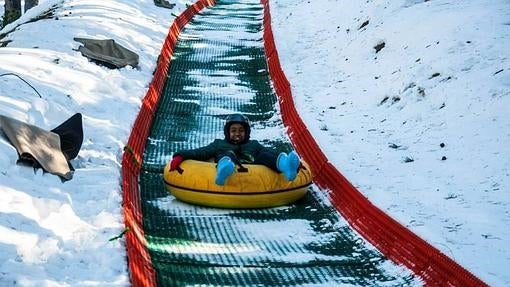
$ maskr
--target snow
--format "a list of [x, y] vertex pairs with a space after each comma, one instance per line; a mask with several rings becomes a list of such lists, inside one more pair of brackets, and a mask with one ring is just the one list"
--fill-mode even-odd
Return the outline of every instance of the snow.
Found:
[[[274, 34], [282, 66], [290, 82], [298, 111], [330, 161], [374, 204], [492, 286], [510, 286], [510, 276], [506, 269], [510, 262], [509, 238], [510, 200], [506, 193], [510, 188], [510, 62], [507, 50], [510, 45], [510, 2], [502, 0], [445, 1], [441, 0], [353, 1], [323, 0], [306, 1], [272, 0], [270, 4]], [[0, 77], [0, 114], [50, 130], [77, 112], [83, 113], [85, 139], [79, 155], [72, 163], [76, 169], [73, 180], [63, 183], [56, 176], [15, 164], [18, 156], [4, 135], [0, 136], [0, 255], [0, 286], [129, 286], [123, 239], [108, 241], [123, 232], [120, 181], [120, 166], [122, 151], [150, 80], [163, 41], [174, 16], [184, 10], [187, 2], [179, 0], [173, 9], [157, 8], [152, 1], [108, 0], [40, 0], [40, 5], [28, 11], [18, 21], [3, 28], [0, 34], [15, 30], [0, 41], [13, 41], [0, 49], [0, 74], [15, 73], [31, 84], [41, 95], [13, 75]], [[72, 37], [112, 38], [140, 56], [139, 68], [108, 69], [91, 63], [76, 50], [79, 45]], [[54, 14], [59, 20], [49, 19], [27, 22], [55, 5]], [[279, 133], [271, 130], [269, 136]]]

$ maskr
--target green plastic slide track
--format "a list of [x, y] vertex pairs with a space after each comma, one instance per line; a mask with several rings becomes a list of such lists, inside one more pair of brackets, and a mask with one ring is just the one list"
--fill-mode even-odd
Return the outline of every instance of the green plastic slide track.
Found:
[[289, 206], [275, 208], [227, 210], [190, 205], [177, 200], [166, 191], [163, 180], [163, 169], [174, 151], [202, 146], [223, 135], [224, 116], [234, 112], [246, 113], [253, 124], [252, 137], [281, 151], [290, 150], [289, 139], [279, 134], [283, 129], [276, 98], [268, 74], [262, 37], [263, 8], [258, 0], [220, 0], [212, 7], [205, 9], [191, 20], [182, 31], [175, 48], [163, 92], [147, 141], [139, 180], [143, 215], [143, 227], [158, 286], [418, 286], [421, 282], [411, 272], [390, 262], [351, 229], [320, 192], [313, 187], [305, 198]]

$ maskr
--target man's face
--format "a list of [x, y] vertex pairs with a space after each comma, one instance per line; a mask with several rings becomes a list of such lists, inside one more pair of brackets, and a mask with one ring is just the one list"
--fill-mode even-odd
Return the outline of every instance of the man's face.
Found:
[[235, 143], [233, 144], [238, 144], [244, 141], [246, 136], [246, 132], [245, 129], [242, 124], [238, 123], [233, 123], [235, 124], [230, 125], [229, 130], [229, 138], [230, 142]]

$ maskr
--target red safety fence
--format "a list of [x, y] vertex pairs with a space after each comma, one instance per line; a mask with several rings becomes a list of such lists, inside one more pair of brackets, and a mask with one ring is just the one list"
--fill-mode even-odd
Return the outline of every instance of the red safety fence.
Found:
[[434, 247], [419, 237], [375, 206], [366, 198], [330, 163], [300, 118], [295, 108], [290, 85], [281, 67], [272, 32], [269, 4], [269, 0], [260, 0], [264, 6], [264, 46], [270, 75], [276, 92], [278, 96], [283, 121], [288, 128], [288, 133], [294, 146], [301, 156], [309, 163], [314, 174], [314, 181], [319, 188], [329, 191], [330, 199], [335, 207], [353, 228], [387, 257], [398, 264], [402, 264], [422, 278], [426, 286], [489, 286]]
[[[287, 127], [289, 135], [295, 147], [302, 157], [309, 162], [314, 173], [314, 182], [322, 189], [329, 190], [331, 201], [351, 226], [390, 259], [409, 268], [423, 279], [427, 286], [486, 286], [488, 285], [451, 259], [404, 227], [368, 201], [327, 159], [300, 118], [294, 106], [290, 85], [280, 65], [271, 29], [268, 0], [260, 0], [264, 6], [264, 42], [267, 61], [275, 90], [278, 96], [283, 120]], [[126, 233], [126, 245], [132, 286], [156, 286], [155, 274], [144, 236], [138, 180], [142, 158], [148, 133], [161, 95], [175, 45], [181, 30], [197, 12], [208, 6], [214, 5], [215, 0], [200, 0], [189, 7], [175, 19], [164, 42], [153, 79], [144, 98], [123, 155], [122, 170], [123, 206], [126, 227], [131, 231]]]
[[171, 58], [181, 29], [189, 22], [193, 16], [206, 7], [214, 5], [215, 0], [200, 0], [194, 4], [190, 6], [180, 15], [173, 22], [163, 45], [153, 77], [142, 103], [140, 111], [134, 123], [131, 134], [125, 147], [122, 162], [123, 211], [126, 228], [130, 230], [126, 234], [126, 244], [129, 269], [132, 286], [157, 286], [155, 273], [148, 250], [143, 228], [143, 219], [138, 181], [145, 145], [167, 76], [171, 62]]

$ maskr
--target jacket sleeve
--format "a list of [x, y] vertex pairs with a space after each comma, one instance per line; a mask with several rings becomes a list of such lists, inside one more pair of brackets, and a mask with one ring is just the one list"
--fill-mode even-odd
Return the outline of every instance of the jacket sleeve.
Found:
[[264, 152], [275, 153], [275, 151], [271, 148], [265, 146], [260, 143], [259, 141], [253, 140], [253, 144], [255, 152], [255, 155], [253, 156], [256, 156], [261, 153]]
[[175, 153], [174, 156], [178, 155], [182, 156], [184, 160], [191, 159], [195, 160], [206, 161], [210, 159], [215, 157], [217, 152], [217, 146], [216, 141], [218, 140], [215, 140], [215, 141], [205, 146], [194, 149], [186, 150], [182, 150]]

